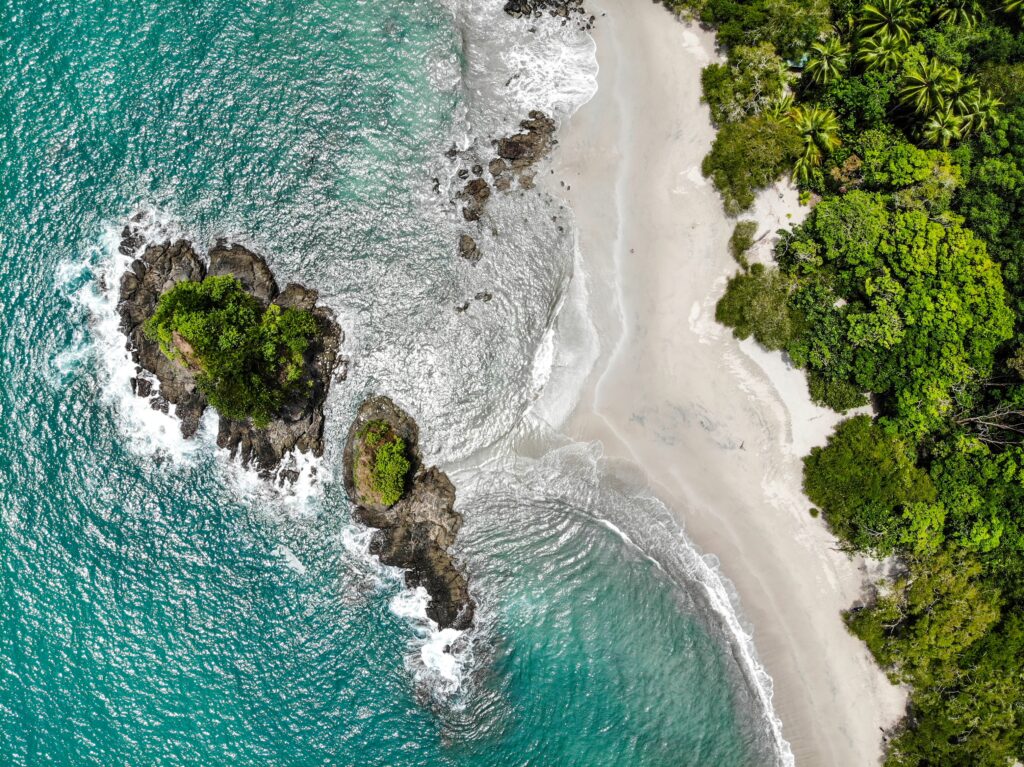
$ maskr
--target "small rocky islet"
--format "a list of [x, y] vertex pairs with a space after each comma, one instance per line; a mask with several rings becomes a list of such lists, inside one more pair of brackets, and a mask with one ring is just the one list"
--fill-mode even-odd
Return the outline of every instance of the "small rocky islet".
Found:
[[[419, 447], [419, 430], [414, 420], [386, 396], [376, 396], [364, 402], [349, 430], [343, 458], [345, 488], [355, 507], [354, 518], [376, 530], [369, 549], [385, 564], [406, 570], [405, 582], [410, 588], [423, 587], [431, 599], [426, 610], [428, 617], [442, 628], [466, 629], [473, 623], [475, 604], [469, 593], [468, 582], [449, 552], [463, 523], [463, 517], [454, 510], [455, 488], [445, 473], [434, 467], [424, 468]], [[402, 481], [402, 494], [397, 502], [390, 504], [373, 485], [372, 474], [378, 444], [402, 444], [408, 463]], [[377, 440], [370, 439], [371, 434], [377, 434]]]
[[[206, 263], [197, 255], [192, 243], [184, 239], [147, 244], [135, 220], [123, 230], [120, 251], [125, 256], [138, 255], [121, 278], [117, 312], [137, 371], [131, 382], [137, 395], [150, 399], [154, 408], [168, 412], [173, 405], [183, 437], [193, 437], [210, 402], [199, 386], [197, 366], [169, 358], [161, 349], [159, 343], [145, 332], [145, 323], [155, 312], [161, 296], [184, 281], [202, 282], [206, 277], [233, 276], [264, 310], [272, 304], [283, 309], [299, 309], [311, 313], [317, 328], [305, 353], [304, 374], [309, 386], [284, 401], [278, 414], [263, 427], [257, 427], [249, 420], [235, 420], [220, 415], [217, 444], [266, 477], [275, 476], [283, 460], [293, 449], [319, 457], [323, 454], [324, 404], [340, 360], [339, 350], [344, 336], [330, 309], [317, 305], [318, 292], [291, 282], [281, 291], [265, 259], [241, 246], [220, 241], [210, 249]], [[293, 470], [283, 468], [280, 479], [295, 479]]]

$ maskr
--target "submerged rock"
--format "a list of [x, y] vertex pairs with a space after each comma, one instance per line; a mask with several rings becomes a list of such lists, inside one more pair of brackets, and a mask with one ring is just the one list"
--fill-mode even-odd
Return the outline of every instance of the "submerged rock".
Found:
[[[488, 161], [486, 166], [494, 187], [483, 177], [484, 165], [479, 162], [472, 165], [472, 172], [476, 177], [468, 180], [455, 195], [455, 200], [463, 201], [462, 214], [466, 222], [478, 222], [483, 216], [493, 192], [509, 192], [516, 180], [521, 189], [532, 189], [535, 185], [536, 165], [547, 156], [556, 142], [554, 135], [557, 126], [554, 120], [541, 111], [531, 110], [527, 119], [520, 121], [520, 132], [492, 142], [498, 155]], [[474, 263], [481, 257], [472, 238], [463, 234], [460, 240], [460, 255]], [[469, 170], [464, 168], [457, 172], [457, 177], [464, 180], [469, 179]]]
[[477, 178], [468, 182], [459, 194], [461, 198], [468, 200], [468, 204], [463, 208], [463, 214], [466, 221], [476, 221], [481, 218], [486, 204], [491, 195], [490, 187], [485, 179]]
[[[423, 586], [430, 598], [426, 614], [442, 628], [464, 629], [471, 626], [476, 607], [469, 593], [467, 577], [459, 570], [449, 551], [462, 524], [462, 516], [454, 511], [455, 489], [447, 476], [435, 467], [423, 468], [418, 443], [419, 432], [415, 421], [388, 398], [381, 396], [372, 398], [363, 403], [350, 429], [344, 452], [344, 481], [347, 493], [356, 507], [354, 515], [357, 520], [376, 529], [370, 549], [384, 564], [406, 569], [406, 584], [412, 588]], [[384, 422], [393, 434], [404, 440], [410, 465], [403, 497], [391, 506], [384, 505], [374, 493], [359, 488], [363, 481], [357, 481], [361, 456], [368, 455], [364, 440], [367, 426], [374, 422]]]
[[[253, 462], [263, 477], [272, 476], [285, 456], [294, 449], [320, 456], [323, 452], [324, 406], [344, 336], [329, 308], [317, 306], [318, 292], [293, 283], [281, 291], [264, 259], [241, 246], [218, 243], [209, 251], [209, 264], [204, 264], [187, 240], [148, 245], [122, 276], [118, 308], [128, 347], [136, 364], [155, 378], [160, 388], [152, 405], [166, 412], [172, 404], [184, 437], [193, 437], [208, 403], [197, 384], [198, 364], [188, 364], [188, 349], [182, 349], [185, 363], [169, 360], [161, 351], [157, 342], [146, 337], [142, 326], [155, 311], [160, 295], [186, 280], [200, 281], [207, 276], [232, 275], [265, 307], [273, 303], [285, 308], [299, 308], [311, 311], [319, 329], [306, 354], [306, 374], [311, 384], [309, 391], [287, 400], [278, 416], [262, 429], [249, 422], [220, 417], [217, 444], [231, 452], [232, 457], [239, 456], [245, 466]], [[122, 232], [121, 253], [135, 255], [145, 242], [131, 223]], [[136, 395], [152, 397], [152, 385], [144, 378], [136, 378]]]

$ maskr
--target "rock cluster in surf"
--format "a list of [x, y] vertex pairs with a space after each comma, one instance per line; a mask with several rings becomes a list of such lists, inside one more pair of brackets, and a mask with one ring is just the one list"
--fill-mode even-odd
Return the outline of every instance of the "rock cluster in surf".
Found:
[[[463, 203], [462, 213], [466, 222], [472, 223], [480, 221], [493, 191], [509, 192], [515, 182], [521, 190], [532, 189], [535, 184], [536, 164], [546, 157], [556, 142], [554, 136], [557, 125], [554, 120], [539, 110], [532, 110], [526, 120], [521, 121], [518, 133], [492, 141], [495, 154], [486, 164], [486, 173], [482, 162], [472, 162], [472, 166], [459, 170], [456, 175], [467, 183], [456, 194], [456, 199]], [[475, 238], [469, 234], [461, 234], [459, 244], [459, 255], [474, 264], [483, 256]], [[454, 160], [460, 155], [454, 147], [449, 152], [449, 157]]]
[[[154, 408], [167, 412], [172, 404], [184, 437], [194, 436], [208, 403], [197, 385], [195, 373], [186, 365], [168, 358], [155, 340], [148, 338], [142, 327], [155, 310], [160, 296], [184, 280], [202, 281], [206, 276], [233, 275], [264, 308], [270, 304], [311, 311], [319, 329], [306, 355], [306, 373], [311, 383], [308, 392], [289, 398], [278, 415], [266, 427], [258, 428], [249, 422], [220, 417], [217, 444], [240, 456], [244, 465], [254, 464], [263, 477], [273, 476], [285, 456], [294, 449], [317, 456], [323, 454], [324, 403], [339, 360], [339, 349], [344, 337], [329, 308], [317, 306], [318, 292], [293, 283], [280, 290], [264, 258], [240, 246], [219, 242], [210, 250], [205, 264], [186, 239], [146, 245], [136, 219], [123, 230], [120, 251], [124, 256], [137, 256], [121, 279], [118, 310], [128, 346], [137, 367], [132, 382], [136, 395], [150, 399]], [[280, 478], [294, 481], [297, 475], [292, 469], [281, 469]]]
[[563, 26], [573, 19], [581, 20], [581, 28], [589, 30], [595, 21], [594, 15], [587, 18], [587, 12], [583, 6], [583, 0], [508, 0], [504, 6], [504, 12], [515, 18], [541, 18], [546, 12], [550, 17], [561, 18]]
[[[387, 397], [377, 396], [364, 402], [350, 428], [344, 452], [344, 481], [347, 493], [355, 505], [354, 518], [375, 529], [370, 551], [384, 564], [406, 569], [405, 583], [411, 588], [424, 587], [430, 598], [426, 614], [442, 628], [466, 629], [472, 625], [476, 606], [469, 593], [467, 578], [456, 565], [449, 551], [462, 524], [462, 516], [454, 510], [455, 489], [447, 475], [435, 467], [424, 468], [418, 445], [418, 427], [414, 420]], [[411, 464], [403, 497], [391, 506], [385, 506], [369, 492], [362, 492], [357, 477], [360, 461], [371, 460], [365, 440], [368, 425], [381, 421], [405, 443], [407, 456]]]

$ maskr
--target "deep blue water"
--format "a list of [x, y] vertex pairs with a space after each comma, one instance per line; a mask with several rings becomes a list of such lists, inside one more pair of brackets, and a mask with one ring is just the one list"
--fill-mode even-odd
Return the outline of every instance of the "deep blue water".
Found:
[[[452, 255], [457, 220], [430, 192], [432, 176], [445, 172], [444, 149], [461, 133], [463, 42], [451, 9], [434, 0], [54, 0], [5, 0], [0, 9], [0, 763], [6, 765], [762, 765], [763, 732], [726, 646], [682, 587], [613, 531], [595, 521], [601, 503], [629, 503], [603, 494], [588, 472], [571, 473], [557, 489], [523, 461], [514, 469], [461, 469], [460, 508], [468, 519], [462, 545], [484, 619], [461, 656], [458, 689], [429, 663], [437, 639], [409, 616], [417, 603], [369, 558], [336, 479], [338, 455], [329, 449], [313, 494], [277, 494], [231, 466], [206, 434], [188, 449], [172, 436], [154, 437], [132, 408], [110, 320], [113, 251], [119, 226], [139, 208], [201, 243], [222, 235], [243, 239], [266, 254], [281, 277], [312, 283], [340, 315], [354, 372], [333, 398], [328, 436], [336, 444], [361, 396], [376, 390], [400, 396], [421, 419], [438, 461], [464, 459], [512, 428], [525, 409], [531, 358], [566, 279], [564, 252], [536, 262], [517, 283], [499, 261], [472, 273]], [[482, 280], [496, 292], [492, 315], [459, 319], [450, 306]]]

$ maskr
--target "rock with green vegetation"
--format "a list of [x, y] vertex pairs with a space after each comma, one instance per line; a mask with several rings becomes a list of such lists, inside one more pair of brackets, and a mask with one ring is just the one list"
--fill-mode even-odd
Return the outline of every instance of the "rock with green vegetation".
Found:
[[406, 481], [411, 465], [407, 455], [407, 446], [405, 440], [393, 431], [387, 422], [379, 420], [367, 423], [357, 438], [357, 453], [355, 457], [354, 482], [360, 497], [365, 505], [389, 507], [399, 501], [404, 494]]
[[449, 552], [462, 525], [462, 517], [454, 510], [455, 490], [447, 476], [435, 467], [424, 468], [418, 445], [419, 432], [415, 421], [387, 397], [373, 397], [363, 403], [349, 431], [343, 458], [344, 481], [347, 492], [355, 506], [353, 516], [359, 521], [376, 529], [370, 548], [384, 564], [406, 569], [406, 584], [412, 588], [423, 586], [430, 598], [426, 614], [442, 628], [466, 629], [472, 624], [475, 605], [469, 593], [468, 582]]
[[[219, 414], [218, 444], [268, 476], [278, 473], [283, 459], [293, 450], [323, 454], [323, 407], [338, 359], [342, 333], [329, 309], [317, 305], [317, 293], [294, 283], [280, 291], [264, 259], [240, 246], [217, 243], [205, 264], [186, 240], [146, 245], [133, 221], [123, 232], [122, 254], [136, 257], [121, 281], [119, 313], [138, 372], [132, 383], [138, 395], [151, 399], [153, 406], [166, 411], [173, 405], [185, 437], [194, 435], [206, 406], [213, 406]], [[280, 478], [294, 479], [294, 469], [285, 466]]]
[[312, 383], [305, 375], [305, 355], [318, 330], [316, 320], [310, 311], [271, 304], [265, 307], [231, 274], [181, 282], [160, 296], [155, 312], [142, 327], [148, 338], [157, 341], [166, 357], [187, 367], [195, 374], [198, 387], [208, 401], [221, 415], [234, 420], [250, 420], [258, 427], [265, 427], [280, 411], [285, 400], [302, 393]]

